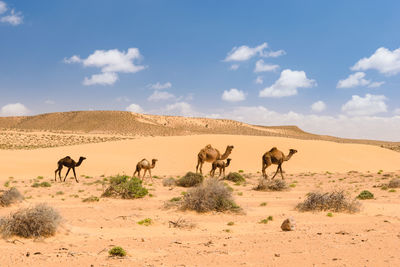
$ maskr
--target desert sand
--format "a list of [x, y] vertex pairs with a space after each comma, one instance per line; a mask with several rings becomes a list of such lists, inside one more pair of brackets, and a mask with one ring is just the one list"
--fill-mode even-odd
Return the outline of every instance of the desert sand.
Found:
[[[400, 153], [376, 145], [334, 142], [323, 140], [269, 136], [196, 133], [196, 135], [164, 136], [131, 136], [115, 140], [107, 139], [68, 146], [64, 145], [31, 149], [0, 149], [0, 177], [2, 191], [14, 185], [25, 197], [24, 202], [0, 208], [0, 216], [5, 216], [21, 208], [44, 202], [57, 209], [63, 218], [62, 226], [54, 237], [36, 240], [14, 237], [0, 240], [0, 266], [211, 266], [400, 266], [398, 251], [400, 241], [400, 191], [392, 192], [376, 187], [400, 176]], [[235, 201], [243, 209], [243, 213], [199, 213], [164, 207], [164, 203], [188, 190], [181, 187], [163, 187], [162, 178], [180, 176], [195, 169], [198, 151], [207, 144], [211, 144], [223, 153], [227, 145], [234, 145], [231, 164], [226, 172], [243, 170], [248, 182], [244, 186], [227, 182], [232, 188]], [[142, 199], [128, 200], [101, 198], [99, 202], [86, 203], [81, 200], [93, 195], [100, 197], [104, 189], [102, 178], [118, 174], [132, 175], [136, 162], [143, 158], [158, 158], [158, 163], [151, 173], [158, 178], [144, 182], [152, 195]], [[363, 190], [370, 190], [376, 197], [370, 200], [361, 200], [361, 211], [357, 213], [333, 213], [333, 217], [328, 217], [326, 212], [299, 212], [294, 207], [305, 198], [307, 193], [317, 190], [324, 192], [340, 188], [355, 197]], [[261, 155], [274, 146], [287, 153], [291, 147], [299, 151], [283, 165], [287, 183], [292, 185], [289, 190], [281, 192], [263, 192], [252, 190], [261, 177]], [[57, 160], [68, 155], [77, 160], [81, 156], [88, 158], [76, 170], [81, 183], [76, 183], [71, 174], [65, 183], [54, 182], [54, 172]], [[291, 216], [296, 220], [297, 226], [293, 232], [283, 232], [280, 227], [282, 221]], [[123, 258], [109, 257], [107, 251], [118, 244], [128, 252], [128, 256]], [[183, 229], [170, 227], [169, 221], [174, 221], [181, 218], [193, 224], [193, 228]], [[31, 188], [34, 181], [46, 181], [52, 183], [50, 188]], [[137, 221], [150, 217], [154, 223], [149, 226], [137, 225]], [[273, 220], [265, 224], [258, 223], [269, 216], [273, 216]], [[269, 176], [275, 172], [276, 164], [267, 169]], [[202, 169], [207, 173], [211, 167], [207, 162]]]

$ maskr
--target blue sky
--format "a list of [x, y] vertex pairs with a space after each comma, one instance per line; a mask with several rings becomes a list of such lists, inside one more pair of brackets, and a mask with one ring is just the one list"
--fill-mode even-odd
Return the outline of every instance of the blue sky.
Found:
[[400, 37], [398, 30], [400, 23], [400, 1], [168, 1], [143, 0], [139, 1], [55, 1], [1, 0], [0, 8], [0, 116], [30, 115], [48, 112], [79, 110], [126, 110], [157, 114], [229, 118], [262, 125], [296, 125], [308, 131], [345, 137], [382, 139], [400, 141]]

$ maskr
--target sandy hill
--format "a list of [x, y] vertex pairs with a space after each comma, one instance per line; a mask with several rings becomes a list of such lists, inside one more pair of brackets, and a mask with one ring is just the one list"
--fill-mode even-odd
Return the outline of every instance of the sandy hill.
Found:
[[360, 140], [339, 138], [308, 133], [295, 126], [264, 126], [252, 125], [232, 120], [222, 119], [197, 118], [173, 116], [150, 115], [121, 111], [74, 111], [72, 112], [61, 112], [44, 114], [33, 116], [9, 117], [0, 117], [0, 128], [4, 129], [22, 131], [29, 131], [89, 134], [114, 134], [130, 136], [170, 136], [206, 134], [223, 134], [265, 136], [285, 137], [302, 139], [321, 140], [331, 141], [343, 143], [356, 143], [377, 145], [395, 150], [400, 152], [400, 142], [389, 142], [369, 140]]

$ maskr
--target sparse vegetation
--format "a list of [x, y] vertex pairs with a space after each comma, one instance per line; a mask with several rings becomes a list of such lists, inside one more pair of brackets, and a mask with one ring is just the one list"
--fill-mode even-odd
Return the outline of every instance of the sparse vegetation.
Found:
[[37, 204], [35, 207], [21, 209], [5, 218], [0, 218], [0, 232], [2, 233], [3, 237], [18, 236], [26, 238], [39, 237], [46, 237], [51, 236], [55, 234], [59, 225], [61, 222], [61, 217], [58, 212], [51, 207], [46, 204]]
[[333, 213], [329, 212], [327, 214], [328, 217], [333, 217]]
[[260, 203], [260, 206], [266, 206], [267, 204], [267, 202], [264, 202]]
[[179, 228], [183, 229], [184, 228], [191, 229], [195, 227], [195, 224], [183, 218], [180, 218], [174, 221], [169, 221], [169, 225], [170, 229], [172, 225], [173, 228]]
[[373, 193], [369, 192], [371, 191], [365, 190], [361, 192], [357, 197], [357, 198], [362, 200], [369, 199], [373, 199], [374, 197]]
[[176, 183], [178, 186], [185, 187], [192, 187], [202, 183], [204, 179], [203, 175], [199, 173], [188, 172], [182, 177], [176, 181]]
[[232, 222], [228, 222], [227, 225], [229, 226], [233, 226], [234, 224], [234, 222], [230, 221]]
[[111, 183], [101, 196], [106, 197], [119, 197], [124, 199], [128, 199], [141, 198], [148, 194], [148, 190], [142, 186], [142, 181], [135, 177], [130, 178], [129, 176], [122, 176], [118, 175], [119, 176], [110, 177], [109, 182]]
[[303, 202], [298, 204], [296, 208], [301, 211], [328, 211], [339, 212], [343, 211], [352, 213], [359, 211], [360, 206], [359, 202], [355, 200], [350, 198], [343, 190], [336, 190], [336, 191], [324, 193], [318, 192], [312, 192], [307, 194], [307, 198]]
[[232, 192], [221, 182], [216, 179], [209, 179], [209, 180], [197, 187], [190, 189], [184, 197], [182, 204], [182, 208], [185, 209], [194, 210], [198, 212], [217, 211], [221, 212], [226, 211], [237, 211], [241, 208], [235, 204], [232, 196]]
[[153, 222], [151, 218], [147, 218], [145, 219], [144, 219], [138, 222], [136, 222], [140, 225], [148, 226], [152, 224]]
[[0, 206], [7, 207], [5, 206], [10, 206], [10, 205], [23, 200], [24, 198], [22, 195], [16, 188], [13, 187], [3, 193], [0, 197]]
[[387, 192], [391, 192], [392, 193], [397, 191], [395, 189], [391, 189]]
[[245, 178], [239, 173], [235, 172], [231, 172], [223, 179], [228, 180], [234, 182], [238, 184], [240, 184], [245, 182]]
[[254, 190], [263, 191], [282, 191], [287, 189], [288, 187], [285, 181], [280, 179], [275, 179], [270, 181], [265, 179], [261, 178], [258, 185], [254, 188]]
[[40, 183], [36, 182], [34, 183], [30, 186], [36, 188], [41, 187], [51, 187], [51, 184], [48, 182], [42, 182]]
[[170, 177], [171, 178], [167, 178], [163, 179], [163, 183], [162, 181], [163, 186], [175, 186], [176, 184], [176, 180], [174, 178]]
[[180, 197], [174, 197], [169, 200], [171, 202], [177, 202], [182, 200], [182, 198]]
[[126, 251], [121, 247], [120, 246], [116, 246], [112, 248], [108, 251], [108, 252], [110, 256], [114, 256], [123, 257], [127, 255]]
[[82, 202], [98, 202], [99, 200], [100, 199], [96, 196], [90, 196], [90, 197], [83, 199]]
[[389, 188], [400, 188], [400, 179], [396, 178], [391, 180], [390, 180], [387, 186]]

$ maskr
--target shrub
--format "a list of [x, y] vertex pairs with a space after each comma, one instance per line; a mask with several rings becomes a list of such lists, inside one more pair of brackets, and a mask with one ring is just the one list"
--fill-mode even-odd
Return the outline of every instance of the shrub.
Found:
[[254, 190], [263, 191], [282, 191], [287, 189], [288, 187], [285, 181], [280, 179], [272, 180], [271, 181], [261, 178], [258, 185], [254, 189]]
[[365, 190], [361, 192], [357, 197], [357, 198], [362, 200], [369, 199], [373, 199], [374, 197], [373, 193], [369, 192], [371, 191]]
[[145, 219], [144, 219], [138, 222], [136, 222], [140, 225], [148, 226], [152, 224], [153, 222], [151, 218], [147, 218]]
[[245, 182], [245, 178], [239, 173], [235, 172], [230, 172], [225, 178], [225, 179], [239, 184]]
[[32, 184], [32, 187], [36, 187], [34, 188], [41, 187], [51, 187], [51, 184], [48, 182], [40, 182], [42, 183], [34, 182], [36, 183]]
[[359, 211], [360, 203], [357, 201], [348, 197], [343, 190], [336, 190], [336, 191], [324, 193], [316, 192], [312, 192], [307, 194], [307, 198], [303, 202], [298, 204], [296, 208], [301, 211], [332, 211], [336, 212], [345, 211], [352, 213], [358, 211]]
[[333, 215], [330, 211], [329, 213], [327, 213], [328, 218], [329, 217], [333, 217]]
[[13, 187], [3, 193], [0, 197], [0, 206], [6, 207], [4, 206], [10, 206], [10, 205], [23, 200], [24, 198], [20, 192], [14, 187]]
[[221, 182], [216, 179], [210, 179], [204, 183], [197, 187], [190, 189], [184, 197], [182, 204], [182, 208], [185, 209], [194, 210], [198, 212], [217, 211], [221, 212], [226, 211], [237, 211], [241, 209], [235, 203], [232, 196], [232, 192]]
[[400, 188], [400, 179], [393, 179], [388, 183], [387, 187], [390, 188]]
[[123, 248], [119, 246], [114, 246], [116, 247], [111, 248], [108, 252], [110, 256], [117, 256], [122, 257], [126, 256], [127, 253], [126, 252]]
[[141, 198], [148, 194], [148, 190], [142, 186], [142, 181], [135, 177], [130, 178], [129, 176], [118, 176], [109, 178], [110, 183], [109, 187], [105, 190], [102, 196], [107, 197], [119, 197], [124, 199], [128, 199]]
[[171, 178], [167, 178], [163, 179], [163, 183], [162, 181], [163, 186], [175, 186], [176, 184], [176, 180], [174, 178], [170, 177]]
[[36, 237], [46, 237], [54, 235], [61, 221], [61, 217], [58, 212], [51, 207], [46, 204], [42, 203], [30, 208], [21, 209], [8, 217], [0, 219], [0, 231], [4, 237], [8, 237], [14, 235], [26, 238]]
[[100, 199], [96, 196], [91, 196], [82, 200], [84, 202], [98, 202], [99, 200]]
[[199, 173], [188, 172], [182, 177], [176, 181], [176, 183], [178, 186], [187, 187], [192, 187], [202, 183], [204, 179], [203, 175]]

